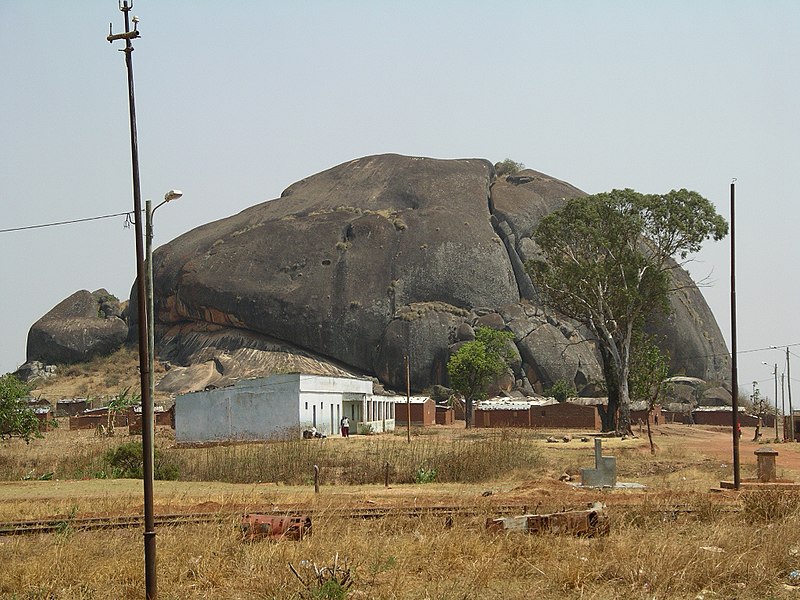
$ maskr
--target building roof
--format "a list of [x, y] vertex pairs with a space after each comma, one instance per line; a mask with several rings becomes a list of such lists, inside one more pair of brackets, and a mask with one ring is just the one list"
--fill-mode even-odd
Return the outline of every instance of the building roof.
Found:
[[556, 404], [558, 402], [551, 398], [532, 398], [530, 397], [524, 398], [495, 397], [480, 402], [477, 407], [477, 410], [527, 410], [534, 406], [546, 406]]

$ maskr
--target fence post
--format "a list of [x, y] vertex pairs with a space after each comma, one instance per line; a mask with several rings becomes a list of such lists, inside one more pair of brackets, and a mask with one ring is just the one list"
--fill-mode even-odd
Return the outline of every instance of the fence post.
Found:
[[320, 470], [318, 466], [319, 465], [314, 465], [314, 484], [315, 494], [319, 494], [319, 474]]
[[387, 489], [389, 486], [389, 468], [390, 466], [388, 460], [385, 464], [384, 470], [385, 470], [384, 476], [384, 480], [385, 486]]

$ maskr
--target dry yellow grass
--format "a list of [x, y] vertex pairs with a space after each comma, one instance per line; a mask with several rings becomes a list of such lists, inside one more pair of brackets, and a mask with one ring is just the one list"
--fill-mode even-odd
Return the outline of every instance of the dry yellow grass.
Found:
[[[645, 439], [607, 440], [603, 453], [617, 455], [620, 480], [646, 483], [646, 491], [602, 491], [575, 489], [557, 478], [593, 464], [591, 442], [545, 443], [546, 432], [461, 431], [455, 427], [415, 433], [411, 453], [417, 457], [450, 444], [468, 453], [506, 437], [513, 441], [501, 449], [524, 447], [537, 462], [521, 469], [506, 461], [507, 470], [470, 483], [341, 485], [348, 479], [331, 456], [347, 463], [378, 461], [385, 453], [401, 458], [408, 447], [403, 436], [330, 439], [314, 448], [332, 465], [318, 497], [314, 495], [309, 473], [299, 485], [205, 481], [155, 482], [156, 514], [196, 511], [235, 515], [216, 523], [157, 528], [159, 590], [161, 599], [299, 599], [301, 587], [287, 565], [330, 566], [337, 555], [351, 564], [356, 581], [348, 597], [366, 599], [643, 599], [747, 599], [796, 598], [800, 591], [785, 587], [790, 571], [800, 568], [800, 515], [795, 494], [759, 494], [742, 497], [708, 494], [708, 489], [731, 476], [730, 462], [702, 446], [717, 434], [699, 429], [661, 428], [658, 455], [651, 456]], [[57, 473], [82, 473], [87, 477], [100, 468], [103, 452], [129, 439], [122, 430], [113, 440], [62, 428], [27, 446], [18, 440], [0, 444], [0, 473], [10, 480], [0, 482], [0, 520], [106, 514], [141, 514], [142, 483], [134, 480], [79, 479], [66, 481]], [[24, 599], [140, 598], [144, 595], [142, 530], [75, 532], [66, 528], [59, 534], [0, 538], [0, 598]], [[613, 522], [610, 536], [598, 539], [487, 533], [482, 524], [494, 506], [515, 502], [544, 510], [583, 506], [596, 499], [606, 503]], [[279, 511], [292, 507], [315, 508], [314, 534], [302, 542], [241, 542], [236, 515], [249, 510]], [[230, 471], [239, 463], [252, 470], [268, 445], [253, 444], [226, 448], [176, 449], [170, 433], [158, 431], [157, 446], [182, 460], [188, 475], [211, 471], [233, 481], [241, 474]], [[481, 517], [456, 517], [450, 527], [442, 517], [393, 517], [376, 520], [351, 520], [334, 517], [331, 509], [342, 507], [440, 505], [479, 506]], [[105, 382], [138, 384], [133, 354], [116, 358], [117, 377], [96, 374], [113, 367], [98, 365], [85, 379], [42, 388], [53, 397], [77, 395], [75, 385], [100, 390]], [[780, 461], [799, 454], [793, 445], [780, 446], [779, 471], [792, 474]], [[22, 476], [38, 477], [53, 471], [61, 481], [19, 481]], [[742, 453], [743, 474], [750, 475], [754, 461], [752, 454]], [[487, 465], [499, 465], [496, 460], [473, 455]], [[688, 515], [673, 511], [676, 505], [693, 511]], [[284, 454], [297, 450], [287, 444]]]
[[[124, 346], [111, 355], [96, 358], [89, 362], [70, 365], [57, 365], [57, 376], [41, 381], [31, 394], [53, 402], [63, 398], [75, 398], [82, 397], [99, 400], [115, 395], [128, 388], [137, 392], [140, 385], [138, 350]], [[155, 366], [156, 382], [163, 376], [165, 372], [162, 364], [156, 361]], [[168, 399], [167, 395], [156, 392], [155, 401]]]
[[[313, 536], [301, 542], [241, 542], [235, 521], [160, 529], [158, 536], [158, 570], [160, 597], [167, 599], [299, 598], [300, 585], [288, 568], [289, 562], [298, 568], [305, 561], [328, 567], [336, 556], [351, 563], [356, 582], [348, 597], [384, 599], [572, 598], [621, 599], [725, 598], [752, 599], [796, 597], [782, 586], [788, 572], [797, 566], [800, 541], [797, 513], [767, 529], [763, 523], [748, 523], [741, 515], [707, 514], [703, 518], [663, 524], [658, 518], [637, 523], [618, 512], [610, 537], [589, 539], [487, 533], [477, 518], [456, 518], [449, 528], [442, 518], [391, 518], [361, 522], [321, 516], [315, 520]], [[22, 598], [142, 598], [142, 533], [123, 530], [114, 532], [70, 533], [4, 539], [0, 545], [0, 558], [7, 567], [0, 574], [0, 595]]]
[[[324, 485], [318, 497], [309, 484], [296, 486], [210, 482], [155, 482], [156, 514], [196, 510], [238, 514], [250, 510], [276, 510], [305, 505], [316, 510], [313, 537], [300, 542], [241, 542], [235, 515], [217, 523], [158, 528], [159, 597], [167, 599], [299, 598], [300, 584], [288, 568], [289, 562], [300, 570], [302, 564], [331, 565], [336, 555], [352, 564], [355, 581], [348, 598], [402, 599], [559, 598], [632, 599], [790, 598], [797, 594], [783, 587], [791, 570], [800, 567], [800, 523], [795, 496], [764, 496], [744, 502], [706, 493], [726, 472], [717, 461], [689, 451], [677, 435], [661, 441], [659, 454], [651, 458], [645, 440], [609, 440], [605, 453], [618, 455], [622, 480], [645, 480], [651, 487], [642, 492], [576, 490], [556, 479], [561, 472], [592, 464], [592, 448], [590, 443], [546, 444], [540, 432], [527, 432], [527, 442], [542, 451], [543, 461], [534, 469], [486, 482], [413, 485]], [[68, 529], [58, 534], [0, 538], [0, 597], [36, 599], [139, 598], [143, 595], [143, 538], [140, 530], [73, 532]], [[92, 479], [83, 481], [22, 481], [0, 483], [0, 516], [1, 520], [91, 514], [141, 514], [141, 481]], [[483, 518], [493, 515], [492, 507], [515, 501], [546, 510], [583, 506], [594, 499], [607, 503], [613, 530], [607, 538], [590, 539], [486, 533]], [[110, 440], [85, 432], [58, 430], [28, 446], [15, 442], [0, 447], [0, 458], [35, 456], [39, 465], [70, 460], [67, 455], [94, 452], [121, 442], [125, 436]], [[483, 506], [481, 517], [456, 517], [450, 528], [442, 517], [396, 517], [367, 521], [336, 518], [327, 510], [339, 507], [439, 505]], [[375, 449], [376, 438], [326, 439], [333, 451], [367, 454]], [[440, 430], [442, 440], [482, 443], [500, 432]], [[773, 506], [783, 506], [775, 523], [763, 521]], [[672, 512], [676, 504], [694, 510], [689, 516]], [[162, 431], [158, 444], [169, 447], [172, 438]], [[401, 436], [391, 436], [388, 443], [407, 444]], [[414, 438], [413, 444], [430, 443], [425, 436]]]

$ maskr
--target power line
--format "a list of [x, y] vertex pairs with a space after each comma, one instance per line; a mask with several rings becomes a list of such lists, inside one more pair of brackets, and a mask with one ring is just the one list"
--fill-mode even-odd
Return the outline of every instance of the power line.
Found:
[[127, 211], [129, 212], [118, 213], [92, 217], [56, 222], [10, 228], [0, 229], [0, 233], [4, 233], [35, 229], [85, 222], [123, 216], [127, 217], [125, 225], [127, 227], [130, 223], [132, 221], [133, 211]]

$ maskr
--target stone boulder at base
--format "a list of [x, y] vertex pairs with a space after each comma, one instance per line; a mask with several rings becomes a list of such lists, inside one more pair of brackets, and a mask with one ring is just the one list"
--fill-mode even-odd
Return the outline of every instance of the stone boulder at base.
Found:
[[58, 304], [34, 324], [29, 331], [27, 343], [27, 362], [37, 361], [47, 364], [69, 364], [86, 361], [95, 357], [109, 354], [117, 349], [125, 342], [128, 332], [128, 326], [120, 317], [122, 309], [118, 300], [104, 289], [93, 292], [83, 290], [76, 292]]
[[[506, 379], [517, 389], [540, 392], [561, 379], [574, 384], [578, 392], [593, 393], [602, 377], [596, 348], [583, 327], [541, 307], [536, 288], [523, 266], [539, 253], [531, 235], [541, 218], [583, 192], [570, 185], [530, 169], [498, 180], [491, 162], [481, 159], [441, 160], [388, 154], [352, 160], [289, 186], [278, 199], [257, 204], [235, 215], [194, 229], [158, 249], [154, 256], [156, 344], [159, 357], [180, 366], [215, 364], [213, 377], [225, 382], [236, 373], [262, 374], [281, 352], [351, 372], [375, 376], [388, 388], [405, 390], [405, 361], [408, 356], [412, 388], [422, 389], [434, 384], [448, 385], [446, 365], [452, 350], [473, 338], [475, 328], [484, 326], [512, 331], [517, 352]], [[691, 357], [680, 355], [682, 371], [696, 376], [723, 375], [721, 363], [705, 359], [725, 347], [721, 334], [699, 292], [676, 303], [674, 314], [658, 328], [668, 338], [674, 333], [691, 348]], [[297, 365], [294, 360], [276, 362]]]

